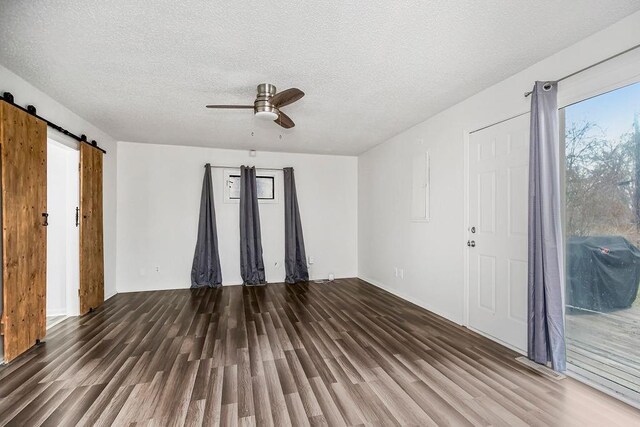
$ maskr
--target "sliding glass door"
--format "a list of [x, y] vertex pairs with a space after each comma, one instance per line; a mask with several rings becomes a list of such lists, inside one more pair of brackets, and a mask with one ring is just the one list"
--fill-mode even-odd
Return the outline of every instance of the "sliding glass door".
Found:
[[640, 401], [640, 299], [638, 295], [640, 280], [640, 82], [566, 107], [561, 112], [565, 157], [566, 208], [565, 215], [566, 243], [566, 329], [568, 362], [571, 370], [616, 392]]

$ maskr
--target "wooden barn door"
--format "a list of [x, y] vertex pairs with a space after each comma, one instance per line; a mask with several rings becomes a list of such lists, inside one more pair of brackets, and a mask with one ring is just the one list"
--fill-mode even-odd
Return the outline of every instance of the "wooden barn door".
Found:
[[2, 245], [3, 262], [2, 269], [3, 291], [2, 328], [4, 344], [4, 360], [10, 361], [30, 348], [46, 335], [46, 216], [47, 181], [46, 176], [46, 123], [8, 103], [0, 102], [0, 137], [2, 189]]
[[104, 265], [103, 232], [103, 152], [83, 142], [80, 146], [80, 292], [80, 313], [84, 314], [100, 306], [104, 301]]

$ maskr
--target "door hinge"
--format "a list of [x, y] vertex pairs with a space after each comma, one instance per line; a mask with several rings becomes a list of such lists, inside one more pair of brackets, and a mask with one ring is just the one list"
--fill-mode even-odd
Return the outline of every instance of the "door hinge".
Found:
[[5, 330], [5, 325], [4, 320], [1, 320], [0, 323], [0, 335], [4, 336]]

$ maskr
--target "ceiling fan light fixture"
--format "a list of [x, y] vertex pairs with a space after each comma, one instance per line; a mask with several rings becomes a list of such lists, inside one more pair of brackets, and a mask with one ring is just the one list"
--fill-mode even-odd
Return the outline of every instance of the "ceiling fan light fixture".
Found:
[[266, 120], [271, 121], [275, 120], [279, 117], [277, 113], [273, 111], [267, 111], [257, 111], [255, 112], [255, 116], [263, 120]]

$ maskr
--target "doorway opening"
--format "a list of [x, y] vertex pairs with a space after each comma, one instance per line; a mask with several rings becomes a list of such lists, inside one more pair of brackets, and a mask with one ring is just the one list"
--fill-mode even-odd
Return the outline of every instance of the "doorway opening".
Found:
[[47, 210], [48, 214], [47, 241], [47, 286], [46, 305], [47, 329], [57, 324], [69, 316], [79, 315], [79, 236], [78, 219], [79, 193], [79, 154], [78, 150], [49, 139], [47, 143]]

